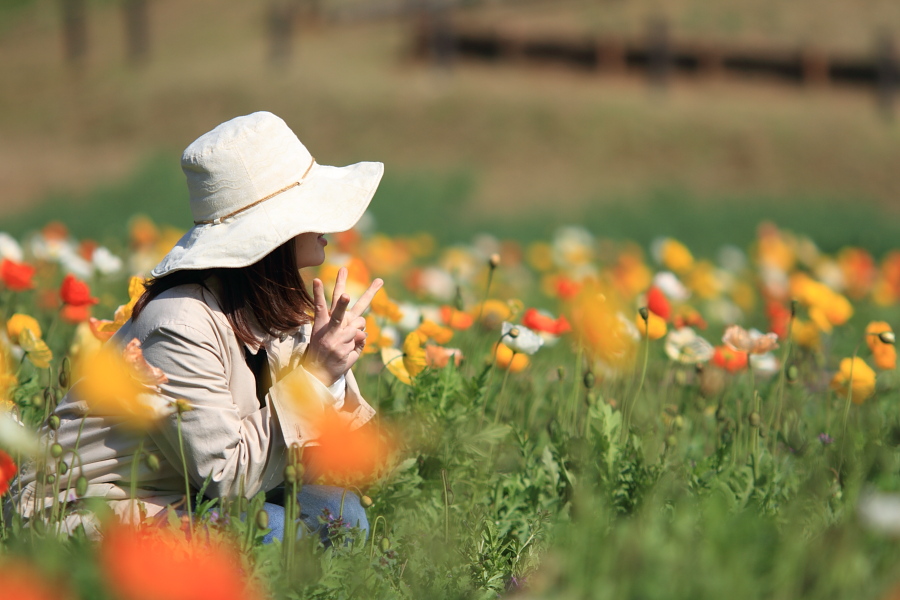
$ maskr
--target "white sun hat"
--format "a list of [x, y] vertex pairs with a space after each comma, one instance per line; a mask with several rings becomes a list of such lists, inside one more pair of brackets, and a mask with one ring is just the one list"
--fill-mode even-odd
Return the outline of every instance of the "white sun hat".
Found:
[[216, 268], [239, 268], [253, 264], [282, 244], [303, 232], [334, 233], [348, 230], [359, 220], [372, 198], [383, 174], [383, 164], [379, 162], [362, 162], [344, 167], [320, 166], [282, 119], [268, 112], [258, 112], [226, 121], [191, 143], [180, 160], [187, 179], [194, 225], [151, 272], [153, 278], [177, 271]]

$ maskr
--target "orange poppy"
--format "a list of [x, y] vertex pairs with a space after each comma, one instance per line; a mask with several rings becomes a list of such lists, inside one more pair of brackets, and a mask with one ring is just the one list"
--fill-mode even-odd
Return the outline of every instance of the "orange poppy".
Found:
[[37, 571], [29, 565], [19, 560], [14, 560], [0, 564], [0, 589], [3, 593], [3, 597], [18, 600], [65, 600], [73, 597], [70, 593], [60, 586], [49, 582], [46, 575]]
[[473, 316], [465, 312], [456, 309], [448, 305], [443, 305], [440, 310], [441, 319], [444, 325], [453, 329], [460, 330], [467, 330], [474, 322]]
[[504, 344], [499, 343], [494, 346], [494, 352], [497, 366], [504, 370], [508, 370], [513, 373], [520, 372], [526, 368], [530, 362], [528, 356], [522, 353], [517, 353]]
[[367, 485], [384, 469], [393, 450], [393, 444], [386, 433], [372, 423], [357, 429], [351, 429], [346, 422], [334, 413], [326, 413], [317, 425], [318, 435], [310, 444], [315, 449], [309, 453], [309, 464], [313, 472], [318, 473], [329, 483], [360, 486]]
[[748, 364], [748, 354], [745, 352], [739, 352], [725, 346], [717, 346], [713, 356], [712, 363], [721, 368], [731, 373], [736, 373], [746, 368]]
[[890, 325], [886, 322], [880, 321], [870, 322], [866, 329], [866, 341], [869, 348], [872, 353], [875, 364], [880, 370], [891, 370], [896, 368], [896, 361], [897, 359], [895, 345], [891, 343], [893, 336], [893, 332]]

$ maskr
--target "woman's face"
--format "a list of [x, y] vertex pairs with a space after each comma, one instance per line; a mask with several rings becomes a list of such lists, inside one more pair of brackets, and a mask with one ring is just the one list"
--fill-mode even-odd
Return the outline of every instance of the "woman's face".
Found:
[[328, 244], [323, 234], [312, 232], [300, 234], [294, 238], [294, 243], [296, 259], [298, 268], [301, 268], [320, 265], [324, 262], [325, 256], [324, 248]]

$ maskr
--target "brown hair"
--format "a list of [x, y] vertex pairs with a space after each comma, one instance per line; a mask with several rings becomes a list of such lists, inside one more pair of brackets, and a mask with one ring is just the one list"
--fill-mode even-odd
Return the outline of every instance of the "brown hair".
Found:
[[186, 284], [198, 284], [208, 289], [205, 282], [211, 277], [217, 278], [221, 284], [220, 305], [238, 340], [254, 347], [259, 344], [250, 327], [253, 317], [262, 329], [270, 335], [277, 335], [294, 329], [312, 320], [311, 315], [314, 311], [314, 301], [305, 287], [297, 265], [293, 240], [289, 240], [255, 263], [244, 268], [219, 268], [177, 271], [148, 281], [143, 294], [134, 306], [132, 319], [136, 320], [150, 301], [171, 288]]

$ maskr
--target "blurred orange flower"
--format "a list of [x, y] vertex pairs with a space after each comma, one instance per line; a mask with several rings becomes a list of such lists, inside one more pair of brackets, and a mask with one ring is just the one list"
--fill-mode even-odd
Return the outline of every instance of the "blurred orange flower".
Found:
[[63, 321], [72, 324], [76, 324], [87, 321], [91, 318], [91, 310], [89, 305], [73, 306], [75, 305], [65, 304], [59, 313]]
[[660, 260], [665, 267], [670, 270], [680, 274], [688, 271], [693, 267], [694, 261], [692, 254], [683, 244], [672, 238], [668, 238], [662, 242], [659, 253]]
[[460, 330], [467, 330], [474, 322], [473, 316], [468, 313], [458, 310], [448, 305], [445, 305], [440, 308], [441, 319], [444, 325], [453, 329]]
[[129, 302], [123, 305], [119, 306], [115, 312], [113, 321], [91, 318], [89, 319], [91, 331], [97, 339], [105, 342], [113, 336], [131, 316], [135, 305], [144, 292], [145, 288], [145, 280], [140, 277], [134, 276], [130, 278], [128, 288], [129, 298]]
[[872, 353], [876, 367], [882, 370], [891, 370], [896, 368], [896, 361], [897, 359], [895, 346], [892, 342], [893, 338], [893, 332], [891, 327], [887, 322], [881, 321], [873, 321], [866, 327], [866, 341], [869, 348]]
[[802, 347], [809, 349], [814, 349], [818, 348], [821, 342], [820, 333], [820, 329], [812, 322], [795, 319], [792, 329], [792, 337], [795, 343]]
[[634, 326], [621, 311], [621, 303], [614, 294], [609, 293], [596, 283], [585, 284], [581, 292], [568, 307], [569, 320], [578, 339], [585, 347], [594, 359], [600, 360], [610, 367], [616, 369], [621, 369], [630, 365], [635, 357], [639, 335]]
[[452, 348], [447, 348], [435, 345], [428, 345], [425, 347], [426, 357], [426, 363], [429, 368], [441, 369], [445, 367], [449, 364], [451, 357], [456, 366], [460, 365], [463, 357], [460, 349]]
[[565, 316], [560, 316], [558, 319], [543, 313], [534, 308], [530, 308], [525, 311], [522, 320], [522, 324], [526, 327], [533, 330], [558, 336], [571, 331], [571, 326]]
[[17, 468], [14, 461], [7, 453], [0, 449], [0, 497], [8, 491], [10, 482], [15, 476], [17, 472]]
[[520, 372], [529, 366], [530, 361], [527, 355], [520, 353], [516, 353], [506, 345], [498, 342], [494, 347], [494, 353], [496, 361], [496, 365], [502, 369], [515, 373]]
[[859, 357], [846, 358], [841, 361], [839, 370], [834, 376], [830, 386], [839, 394], [846, 396], [848, 392], [848, 384], [852, 402], [859, 405], [875, 393], [876, 373]]
[[395, 323], [403, 317], [403, 313], [395, 302], [391, 301], [383, 287], [375, 294], [370, 306], [371, 312], [388, 320]]
[[71, 306], [79, 307], [91, 305], [98, 303], [99, 299], [91, 297], [88, 285], [71, 274], [67, 274], [63, 281], [60, 290], [60, 295], [64, 303]]
[[105, 531], [99, 553], [102, 574], [118, 600], [263, 600], [262, 592], [249, 582], [238, 551], [225, 540], [205, 538], [188, 542], [180, 531], [159, 528], [135, 529], [121, 526]]
[[0, 263], [0, 279], [7, 288], [12, 291], [25, 291], [35, 288], [33, 280], [36, 269], [27, 264], [15, 262], [5, 258]]

